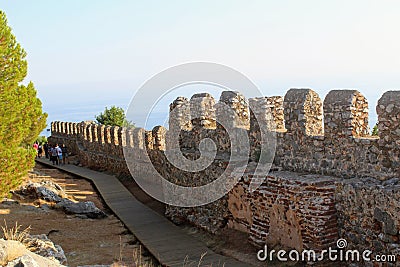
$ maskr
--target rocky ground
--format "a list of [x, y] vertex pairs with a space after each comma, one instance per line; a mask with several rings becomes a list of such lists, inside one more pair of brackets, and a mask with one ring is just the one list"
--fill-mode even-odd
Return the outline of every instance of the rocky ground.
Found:
[[[90, 182], [70, 175], [55, 169], [48, 168], [37, 164], [23, 185], [12, 194], [12, 199], [0, 201], [0, 225], [14, 226], [16, 222], [24, 228], [31, 226], [30, 234], [38, 235], [43, 239], [48, 239], [55, 247], [60, 246], [67, 261], [63, 261], [61, 256], [60, 263], [69, 266], [88, 266], [95, 265], [103, 267], [110, 266], [159, 266], [148, 252], [112, 213], [103, 202]], [[187, 224], [181, 224], [181, 229], [193, 237], [202, 241], [210, 248], [218, 253], [238, 259], [247, 263], [251, 266], [265, 266], [265, 263], [258, 262], [255, 256], [258, 250], [247, 242], [247, 235], [231, 229], [221, 229], [215, 236]], [[163, 216], [165, 210], [165, 205], [155, 200], [142, 191], [132, 179], [121, 179], [124, 185], [142, 202]], [[267, 266], [282, 266], [271, 261]], [[2, 243], [0, 239], [0, 261]], [[16, 264], [7, 266], [12, 267]]]
[[11, 227], [17, 223], [23, 229], [31, 226], [30, 235], [39, 235], [43, 239], [48, 239], [61, 247], [67, 260], [61, 263], [70, 266], [101, 265], [128, 266], [134, 266], [140, 261], [144, 264], [155, 264], [149, 254], [139, 243], [136, 239], [112, 213], [106, 207], [91, 184], [86, 180], [78, 179], [54, 169], [50, 169], [37, 165], [27, 178], [23, 186], [12, 195], [12, 199], [0, 201], [0, 225]]

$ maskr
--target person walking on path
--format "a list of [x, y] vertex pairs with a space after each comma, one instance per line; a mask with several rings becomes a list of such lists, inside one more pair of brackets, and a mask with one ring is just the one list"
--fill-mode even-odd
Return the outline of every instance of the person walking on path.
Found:
[[51, 156], [50, 158], [53, 164], [54, 165], [58, 165], [58, 155], [57, 151], [56, 146], [53, 145], [50, 150], [50, 154]]
[[48, 144], [48, 152], [50, 161], [52, 161], [52, 150], [54, 147], [54, 145], [50, 144]]
[[57, 145], [59, 144], [56, 144], [56, 148], [58, 159], [59, 165], [63, 164], [62, 163], [63, 158], [62, 149]]
[[36, 157], [38, 157], [38, 144], [36, 141], [33, 145], [33, 147], [36, 151]]
[[66, 160], [68, 165], [69, 164], [68, 155], [68, 151], [66, 146], [64, 145], [66, 144], [62, 144], [61, 148], [62, 152], [62, 161], [65, 166]]
[[42, 157], [43, 149], [42, 145], [39, 145], [38, 148], [38, 157], [41, 158]]
[[47, 158], [49, 158], [49, 146], [47, 142], [43, 145], [43, 147], [46, 159]]

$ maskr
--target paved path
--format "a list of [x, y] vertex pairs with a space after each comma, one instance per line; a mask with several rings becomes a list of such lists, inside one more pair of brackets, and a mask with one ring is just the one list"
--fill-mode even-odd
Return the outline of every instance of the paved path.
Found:
[[[202, 254], [207, 253], [203, 258], [201, 266], [211, 266], [216, 267], [221, 266], [232, 267], [241, 266], [245, 267], [249, 265], [227, 257], [217, 254], [208, 248], [201, 242], [185, 233], [166, 218], [158, 214], [137, 200], [120, 182], [116, 177], [74, 165], [55, 166], [46, 159], [36, 159], [37, 162], [47, 165], [92, 181], [108, 206], [125, 225], [163, 266], [183, 266], [186, 257], [191, 262], [198, 262]], [[193, 263], [187, 266], [199, 266]]]

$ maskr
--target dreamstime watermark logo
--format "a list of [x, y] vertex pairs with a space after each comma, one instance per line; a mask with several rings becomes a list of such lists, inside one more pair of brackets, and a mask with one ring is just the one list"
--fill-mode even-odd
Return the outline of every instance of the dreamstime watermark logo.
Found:
[[[231, 190], [240, 179], [246, 169], [249, 157], [250, 143], [247, 131], [232, 126], [232, 119], [237, 118], [237, 114], [230, 106], [220, 102], [218, 107], [223, 109], [225, 113], [216, 117], [216, 123], [222, 126], [229, 137], [231, 149], [228, 165], [225, 172], [214, 178], [212, 182], [201, 186], [181, 186], [171, 182], [163, 176], [175, 175], [171, 173], [163, 173], [157, 170], [151, 159], [150, 152], [142, 148], [136, 149], [124, 148], [124, 156], [128, 167], [137, 184], [147, 193], [156, 199], [164, 203], [176, 206], [187, 207], [199, 206], [210, 203], [221, 198]], [[263, 96], [255, 84], [243, 74], [231, 68], [220, 64], [203, 62], [193, 62], [184, 64], [169, 68], [157, 74], [143, 84], [135, 93], [128, 107], [126, 114], [128, 120], [140, 125], [146, 125], [148, 117], [154, 107], [158, 103], [168, 94], [186, 85], [203, 87], [207, 85], [215, 86], [227, 91], [235, 91], [247, 96]], [[176, 129], [170, 126], [167, 135], [165, 155], [168, 162], [164, 171], [173, 167], [183, 172], [194, 173], [200, 172], [211, 166], [217, 155], [217, 144], [210, 138], [205, 138], [199, 142], [200, 157], [194, 160], [190, 160], [184, 156], [180, 149], [180, 128]], [[260, 155], [265, 155], [263, 163], [257, 165], [254, 172], [255, 176], [268, 173], [274, 156], [276, 143], [275, 132], [271, 130], [271, 125], [264, 124], [266, 114], [260, 114], [260, 112], [253, 112], [260, 129]], [[251, 181], [250, 190], [254, 192], [264, 180], [259, 178]], [[191, 109], [190, 120], [203, 119], [204, 114]], [[170, 116], [180, 116], [176, 109], [170, 111]], [[143, 130], [136, 138], [145, 138]]]
[[311, 249], [309, 250], [306, 249], [301, 251], [293, 250], [287, 251], [282, 249], [277, 251], [273, 249], [269, 251], [266, 244], [263, 249], [259, 250], [257, 254], [257, 259], [260, 261], [270, 261], [277, 260], [283, 262], [292, 261], [296, 262], [301, 261], [306, 262], [327, 261], [358, 262], [362, 261], [367, 262], [396, 262], [396, 255], [387, 255], [383, 254], [379, 255], [373, 255], [372, 251], [367, 249], [362, 251], [346, 249], [347, 245], [347, 240], [342, 238], [337, 240], [336, 247], [330, 247], [327, 249], [317, 252]]

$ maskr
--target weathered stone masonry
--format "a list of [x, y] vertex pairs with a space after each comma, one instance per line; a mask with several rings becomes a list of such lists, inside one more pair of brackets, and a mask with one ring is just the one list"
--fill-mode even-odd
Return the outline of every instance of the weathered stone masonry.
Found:
[[[222, 227], [230, 227], [248, 233], [250, 242], [258, 246], [267, 243], [300, 249], [305, 248], [323, 249], [335, 243], [338, 237], [346, 238], [350, 248], [371, 249], [375, 252], [399, 255], [400, 249], [399, 233], [400, 225], [400, 91], [385, 92], [377, 105], [379, 137], [369, 136], [368, 113], [368, 102], [362, 94], [355, 90], [332, 90], [322, 102], [317, 93], [309, 89], [291, 89], [283, 97], [268, 97], [245, 100], [243, 96], [234, 92], [223, 92], [218, 104], [210, 94], [196, 94], [189, 100], [180, 96], [170, 106], [170, 130], [157, 126], [151, 132], [140, 128], [130, 129], [83, 123], [53, 122], [51, 126], [52, 133], [51, 142], [64, 142], [79, 157], [81, 164], [91, 168], [110, 171], [116, 174], [130, 175], [123, 157], [123, 148], [138, 155], [148, 152], [153, 165], [167, 179], [181, 185], [200, 185], [211, 182], [225, 170], [230, 154], [230, 141], [224, 128], [218, 124], [218, 118], [226, 113], [226, 106], [231, 107], [237, 115], [232, 117], [230, 126], [241, 131], [247, 131], [251, 145], [248, 168], [241, 180], [229, 194], [218, 201], [196, 208], [167, 207], [167, 216], [175, 221], [185, 220], [213, 232]], [[209, 167], [198, 173], [185, 172], [176, 168], [166, 160], [164, 152], [168, 144], [168, 134], [173, 128], [180, 131], [180, 149], [187, 159], [198, 159], [200, 141], [207, 137], [213, 140], [217, 147], [217, 157]], [[274, 125], [277, 141], [273, 170], [262, 177], [254, 177], [252, 169], [258, 157], [260, 142], [260, 124]], [[252, 178], [266, 178], [264, 182], [256, 192], [250, 193], [248, 187]], [[134, 176], [146, 175], [146, 162], [135, 162]]]

